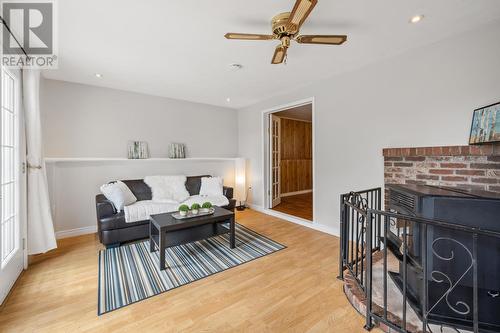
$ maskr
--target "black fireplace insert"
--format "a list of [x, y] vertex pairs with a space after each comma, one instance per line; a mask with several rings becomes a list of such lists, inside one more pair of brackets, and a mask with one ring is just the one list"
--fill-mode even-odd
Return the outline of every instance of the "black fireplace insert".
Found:
[[[389, 272], [390, 276], [402, 291], [406, 291], [409, 303], [419, 316], [425, 316], [429, 323], [445, 325], [460, 328], [472, 328], [474, 317], [478, 318], [478, 328], [480, 332], [500, 332], [500, 238], [492, 237], [486, 232], [500, 233], [500, 194], [474, 190], [420, 185], [388, 185], [388, 210], [401, 217], [391, 219], [390, 228], [384, 240], [388, 248], [400, 261], [399, 272]], [[451, 228], [437, 224], [427, 225], [403, 216], [414, 217], [446, 222], [457, 227]], [[477, 285], [477, 293], [473, 292], [474, 285]]]

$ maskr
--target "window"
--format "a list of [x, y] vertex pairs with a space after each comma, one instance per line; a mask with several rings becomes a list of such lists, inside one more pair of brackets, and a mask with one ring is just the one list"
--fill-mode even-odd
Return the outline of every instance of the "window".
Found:
[[19, 234], [20, 230], [19, 225], [18, 202], [18, 172], [19, 168], [18, 149], [19, 145], [18, 134], [19, 129], [18, 118], [18, 107], [17, 103], [18, 85], [14, 76], [6, 69], [2, 67], [2, 88], [1, 111], [1, 141], [0, 139], [1, 154], [0, 158], [1, 170], [0, 184], [1, 188], [1, 203], [0, 238], [1, 244], [0, 259], [2, 268], [8, 263], [13, 254], [15, 254], [19, 246]]

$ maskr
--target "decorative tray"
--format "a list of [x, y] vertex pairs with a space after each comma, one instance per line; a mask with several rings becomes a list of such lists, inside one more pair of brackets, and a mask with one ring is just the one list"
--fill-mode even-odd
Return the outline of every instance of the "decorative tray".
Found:
[[215, 212], [215, 208], [211, 208], [207, 211], [209, 212], [203, 212], [200, 210], [198, 214], [194, 214], [190, 211], [188, 211], [187, 215], [183, 216], [181, 216], [179, 212], [172, 213], [171, 216], [175, 218], [175, 219], [179, 219], [179, 220], [192, 218], [204, 216], [213, 214]]

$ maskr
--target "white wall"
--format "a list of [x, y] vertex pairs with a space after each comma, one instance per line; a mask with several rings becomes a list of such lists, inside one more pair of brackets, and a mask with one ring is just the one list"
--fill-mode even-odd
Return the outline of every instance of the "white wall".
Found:
[[167, 157], [169, 143], [178, 142], [186, 144], [189, 157], [234, 157], [237, 153], [237, 113], [231, 109], [105, 88], [45, 79], [42, 83], [41, 94], [42, 126], [44, 137], [44, 151], [46, 157], [126, 157], [128, 140], [148, 141], [152, 157]]
[[360, 69], [331, 78], [243, 109], [239, 111], [239, 153], [249, 159], [247, 167], [249, 180], [252, 187], [250, 202], [258, 206], [263, 206], [262, 136], [262, 111], [276, 106], [311, 97], [315, 98], [315, 153], [314, 170], [316, 179], [315, 190], [315, 223], [329, 227], [334, 231], [338, 230], [340, 194], [352, 190], [357, 190], [383, 185], [383, 166], [382, 149], [386, 147], [415, 146], [460, 145], [467, 143], [473, 109], [500, 101], [500, 45], [499, 40], [500, 20], [477, 29]]
[[125, 158], [129, 139], [148, 141], [152, 157], [167, 157], [169, 142], [185, 143], [189, 157], [211, 157], [213, 160], [181, 160], [109, 161], [101, 160], [89, 161], [47, 162], [48, 183], [55, 229], [59, 236], [69, 236], [96, 231], [95, 197], [103, 183], [118, 179], [135, 179], [154, 174], [176, 174], [195, 175], [210, 174], [216, 176], [223, 176], [225, 185], [234, 186], [235, 160], [216, 159], [223, 157], [236, 157], [238, 132], [237, 111], [231, 109], [104, 88], [51, 80], [43, 80], [41, 91], [42, 128], [44, 139], [43, 146], [46, 157], [98, 157], [102, 158], [119, 157]]

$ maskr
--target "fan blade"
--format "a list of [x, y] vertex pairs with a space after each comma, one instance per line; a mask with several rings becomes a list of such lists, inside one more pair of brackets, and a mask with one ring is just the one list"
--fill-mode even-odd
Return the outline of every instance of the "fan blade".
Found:
[[270, 40], [276, 38], [272, 35], [257, 34], [237, 33], [226, 33], [224, 38], [230, 39], [249, 40]]
[[347, 40], [347, 36], [345, 35], [301, 35], [295, 38], [298, 43], [305, 44], [319, 44], [338, 45], [342, 44]]
[[281, 45], [280, 45], [276, 47], [271, 63], [274, 64], [279, 64], [283, 62], [285, 58], [287, 52], [287, 48]]
[[287, 25], [287, 31], [290, 35], [298, 32], [301, 26], [307, 18], [310, 13], [317, 3], [317, 0], [297, 0], [289, 17]]

